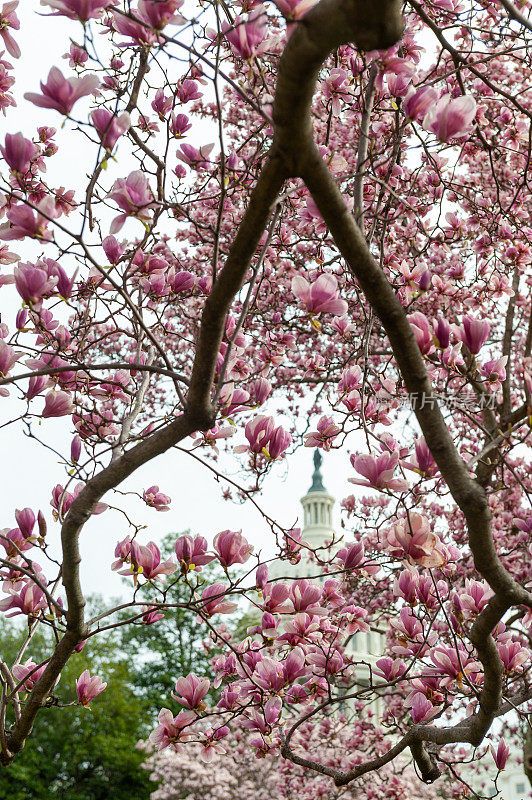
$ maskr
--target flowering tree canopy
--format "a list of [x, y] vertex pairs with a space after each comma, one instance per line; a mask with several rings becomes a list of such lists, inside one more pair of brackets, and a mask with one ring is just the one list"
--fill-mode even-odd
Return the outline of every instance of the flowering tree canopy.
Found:
[[[3, 504], [0, 611], [27, 620], [29, 638], [39, 624], [53, 628], [55, 644], [42, 664], [24, 660], [24, 638], [15, 664], [0, 661], [0, 762], [7, 765], [19, 754], [71, 655], [117, 624], [163, 625], [169, 587], [182, 582], [181, 605], [197, 614], [215, 651], [212, 675], [181, 674], [150, 738], [152, 748], [200, 751], [206, 760], [223, 755], [225, 738], [247, 729], [246, 748], [342, 786], [411, 757], [422, 782], [460, 774], [459, 763], [492, 751], [494, 776], [509, 756], [499, 737], [501, 720], [529, 712], [532, 514], [529, 445], [532, 420], [530, 163], [532, 109], [530, 23], [525, 2], [481, 0], [341, 0], [214, 3], [153, 0], [114, 4], [109, 0], [43, 0], [43, 28], [67, 23], [73, 31], [62, 70], [55, 66], [23, 97], [17, 94], [17, 2], [6, 3], [0, 12], [0, 105], [7, 123], [14, 104], [27, 103], [47, 124], [3, 135], [1, 150], [0, 290], [17, 301], [0, 323], [0, 400], [40, 445], [52, 419], [63, 422], [65, 478], [50, 488], [50, 508], [38, 510], [29, 489], [25, 509]], [[129, 577], [132, 592], [127, 603], [87, 619], [80, 570], [80, 537], [89, 518], [119, 506], [125, 488], [154, 510], [174, 514], [164, 472], [151, 486], [135, 484], [137, 470], [177, 445], [215, 471], [221, 483], [252, 502], [273, 465], [301, 446], [345, 450], [345, 473], [357, 493], [343, 500], [345, 536], [328, 547], [314, 547], [269, 514], [268, 520], [286, 576], [271, 570], [245, 531], [218, 531], [212, 544], [193, 532], [178, 537], [169, 559], [127, 514], [110, 569]], [[62, 158], [57, 129], [73, 143], [87, 175], [84, 185], [50, 185], [45, 166]], [[380, 632], [384, 647], [363, 686], [352, 636]], [[107, 691], [105, 678], [85, 670], [72, 688], [72, 702], [85, 707]], [[345, 707], [370, 709], [379, 702], [382, 721], [360, 732]], [[335, 756], [302, 746], [330, 722]], [[248, 603], [255, 610], [253, 623], [240, 635], [231, 627], [231, 614]], [[311, 565], [308, 577], [292, 579], [289, 569], [302, 559]], [[225, 578], [211, 582], [201, 568], [214, 561]], [[238, 462], [243, 478], [239, 484], [219, 465]], [[60, 537], [61, 559], [50, 549]]]

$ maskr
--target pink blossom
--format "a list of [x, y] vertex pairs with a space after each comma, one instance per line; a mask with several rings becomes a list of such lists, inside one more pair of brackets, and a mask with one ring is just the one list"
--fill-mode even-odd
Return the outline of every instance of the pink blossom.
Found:
[[302, 17], [312, 8], [317, 4], [318, 0], [275, 0], [276, 5], [287, 20], [296, 20]]
[[453, 99], [449, 93], [441, 97], [429, 110], [423, 120], [423, 128], [435, 134], [440, 141], [446, 142], [454, 138], [462, 138], [470, 134], [472, 130], [477, 107], [473, 96], [467, 95]]
[[110, 231], [112, 235], [120, 230], [128, 216], [133, 216], [145, 223], [149, 222], [151, 218], [149, 213], [156, 205], [146, 176], [141, 170], [132, 172], [126, 179], [118, 179], [113, 185], [112, 190], [108, 195], [109, 199], [114, 200], [123, 212], [113, 220]]
[[15, 0], [11, 2], [5, 3], [0, 11], [0, 35], [9, 54], [15, 58], [19, 58], [21, 54], [20, 48], [11, 35], [9, 29], [18, 30], [21, 26], [15, 11], [18, 5], [18, 0]]
[[403, 660], [399, 659], [393, 659], [389, 657], [384, 657], [376, 661], [376, 667], [375, 671], [383, 677], [387, 681], [392, 681], [404, 674], [406, 666]]
[[185, 21], [182, 16], [176, 13], [179, 8], [183, 5], [184, 0], [139, 0], [138, 7], [138, 15], [150, 25], [154, 30], [159, 31], [169, 24], [181, 24]]
[[[56, 519], [60, 516], [64, 518], [73, 502], [83, 489], [85, 485], [83, 482], [79, 482], [72, 493], [66, 491], [63, 486], [57, 484], [52, 491], [52, 499], [49, 505], [52, 505]], [[91, 513], [97, 515], [102, 513], [108, 508], [107, 504], [98, 502]]]
[[[22, 355], [22, 352], [14, 350], [11, 346], [7, 345], [3, 339], [0, 339], [0, 377], [7, 377], [14, 364], [19, 360]], [[1, 386], [0, 389], [0, 396], [6, 396], [9, 392]]]
[[41, 415], [44, 418], [64, 416], [71, 413], [74, 407], [74, 405], [71, 397], [68, 393], [58, 390], [48, 392], [45, 398], [45, 405]]
[[206, 677], [201, 678], [192, 673], [185, 677], [179, 677], [175, 685], [175, 692], [171, 696], [179, 703], [190, 709], [195, 709], [199, 708], [210, 687], [210, 680]]
[[48, 217], [55, 217], [55, 209], [53, 200], [47, 199], [42, 202], [35, 211], [28, 206], [23, 204], [13, 206], [7, 213], [7, 218], [10, 222], [0, 225], [0, 239], [7, 240], [25, 239], [25, 237], [34, 238], [46, 242], [52, 240], [52, 233], [46, 229], [48, 224]]
[[239, 532], [233, 532], [228, 529], [217, 534], [214, 539], [214, 547], [221, 565], [226, 568], [236, 563], [245, 563], [249, 558], [254, 549]]
[[202, 93], [198, 90], [198, 86], [196, 82], [188, 79], [178, 82], [176, 89], [176, 95], [181, 104], [185, 104], [191, 101], [202, 97]]
[[446, 555], [443, 549], [441, 541], [437, 535], [431, 531], [429, 520], [423, 514], [411, 513], [407, 519], [401, 520], [389, 528], [385, 534], [385, 544], [389, 549], [392, 555], [398, 558], [405, 558], [409, 564], [418, 564], [425, 567], [440, 567], [446, 562]]
[[331, 417], [322, 416], [317, 425], [317, 430], [309, 433], [305, 435], [305, 447], [318, 447], [326, 451], [330, 450], [334, 440], [341, 430], [334, 422]]
[[225, 22], [222, 25], [222, 29], [235, 55], [248, 61], [263, 51], [263, 41], [265, 37], [267, 22], [267, 16], [264, 6], [259, 5], [250, 12], [246, 22], [242, 16], [235, 16], [232, 26]]
[[408, 320], [412, 328], [417, 343], [422, 355], [427, 355], [433, 352], [434, 348], [432, 332], [430, 328], [429, 321], [425, 315], [420, 312], [415, 312], [412, 314], [408, 315]]
[[90, 19], [100, 17], [105, 9], [112, 5], [112, 0], [41, 0], [41, 4], [50, 6], [54, 11], [54, 15], [62, 15], [74, 20], [78, 20], [84, 23]]
[[351, 455], [350, 459], [352, 465], [358, 473], [364, 476], [364, 479], [348, 478], [349, 482], [358, 485], [374, 488], [381, 490], [388, 489], [396, 491], [405, 491], [410, 486], [406, 480], [392, 477], [399, 460], [399, 455], [397, 452], [391, 453], [385, 452], [378, 456], [369, 455]]
[[215, 144], [203, 145], [198, 149], [188, 144], [182, 144], [179, 152], [177, 151], [176, 156], [185, 163], [200, 171], [208, 169], [211, 165], [209, 156]]
[[42, 590], [34, 583], [30, 581], [23, 586], [19, 593], [10, 593], [9, 596], [0, 601], [0, 611], [4, 612], [14, 608], [13, 613], [7, 614], [7, 618], [22, 614], [32, 617], [37, 617], [41, 611], [47, 608], [47, 600]]
[[172, 135], [176, 138], [182, 138], [184, 135], [192, 126], [186, 114], [175, 114], [173, 111], [170, 116], [169, 129]]
[[15, 512], [15, 517], [21, 533], [24, 538], [29, 539], [32, 535], [36, 520], [35, 515], [31, 508], [25, 508], [21, 510], [17, 509]]
[[188, 734], [184, 734], [184, 730], [196, 720], [196, 715], [191, 711], [181, 711], [175, 718], [169, 709], [162, 708], [158, 716], [159, 724], [151, 733], [149, 737], [149, 742], [159, 751], [160, 751], [171, 745], [178, 751], [178, 741], [186, 741], [189, 736]]
[[278, 426], [269, 437], [269, 439], [265, 454], [272, 460], [275, 460], [282, 457], [292, 441], [290, 434], [281, 427], [283, 426]]
[[148, 506], [152, 507], [161, 512], [169, 511], [169, 505], [171, 501], [170, 497], [160, 492], [158, 486], [151, 486], [143, 492], [142, 496], [144, 501]]
[[293, 293], [300, 301], [309, 314], [331, 313], [340, 316], [344, 315], [348, 309], [348, 305], [346, 301], [339, 298], [338, 286], [336, 278], [332, 274], [324, 273], [317, 278], [313, 283], [309, 283], [305, 278], [300, 275], [295, 276], [292, 281], [291, 288]]
[[165, 615], [155, 606], [143, 606], [142, 609], [143, 613], [142, 618], [142, 622], [147, 625], [153, 624], [163, 619]]
[[226, 587], [223, 583], [217, 582], [204, 589], [202, 595], [202, 605], [201, 609], [208, 617], [219, 613], [221, 614], [233, 612], [237, 607], [236, 603], [224, 600]]
[[0, 150], [6, 162], [11, 170], [16, 174], [22, 177], [26, 175], [30, 170], [32, 160], [39, 154], [39, 148], [19, 132], [15, 134], [6, 134], [5, 139], [5, 146], [0, 146]]
[[125, 133], [129, 128], [131, 124], [129, 113], [125, 112], [118, 116], [105, 108], [101, 108], [91, 112], [91, 120], [99, 136], [103, 146], [106, 150], [111, 151], [119, 137]]
[[472, 354], [477, 355], [489, 336], [490, 329], [489, 321], [476, 319], [470, 316], [465, 316], [462, 322], [462, 326], [456, 330], [458, 336]]
[[432, 478], [438, 473], [438, 469], [431, 452], [426, 443], [424, 437], [421, 437], [415, 441], [415, 455], [411, 462], [405, 461], [401, 462], [404, 467], [417, 472], [424, 478]]
[[504, 356], [498, 359], [488, 361], [481, 365], [480, 370], [481, 373], [487, 382], [491, 384], [495, 388], [500, 388], [501, 384], [506, 378], [506, 364], [508, 360], [508, 356]]
[[413, 696], [410, 702], [411, 706], [411, 714], [413, 722], [417, 724], [428, 720], [438, 713], [438, 709], [433, 707], [432, 703], [426, 698], [424, 694], [420, 692], [416, 692]]
[[84, 670], [76, 681], [76, 691], [79, 703], [86, 708], [89, 708], [90, 702], [106, 688], [107, 684], [98, 676], [91, 676], [90, 671], [88, 669]]
[[347, 571], [352, 570], [360, 566], [364, 558], [364, 545], [360, 542], [355, 542], [342, 548], [337, 552], [336, 557], [339, 562], [342, 569]]
[[139, 545], [136, 541], [132, 541], [129, 555], [131, 562], [131, 570], [125, 570], [118, 574], [123, 574], [128, 575], [132, 573], [136, 582], [138, 574], [142, 574], [147, 581], [156, 580], [162, 580], [164, 576], [171, 574], [177, 570], [176, 564], [170, 559], [161, 562], [161, 554], [160, 550], [154, 542], [150, 542], [146, 545]]
[[494, 745], [490, 745], [490, 750], [497, 768], [500, 771], [504, 770], [510, 753], [510, 749], [508, 745], [504, 740], [500, 738], [498, 746], [496, 751], [493, 746]]
[[177, 539], [174, 547], [178, 562], [187, 569], [201, 571], [201, 567], [211, 562], [216, 557], [213, 555], [207, 555], [208, 546], [207, 541], [204, 537], [198, 536], [183, 535]]
[[160, 119], [163, 120], [172, 108], [173, 102], [172, 98], [169, 98], [164, 95], [163, 89], [158, 89], [156, 93], [155, 98], [151, 104], [152, 109], [158, 114]]
[[[123, 35], [131, 38], [136, 45], [152, 45], [158, 40], [157, 33], [151, 29], [146, 19], [138, 22], [126, 16], [119, 12], [112, 11], [112, 28]], [[142, 20], [142, 16], [138, 10], [135, 16]]]
[[76, 101], [82, 97], [93, 93], [99, 85], [99, 78], [94, 75], [85, 75], [80, 78], [74, 77], [66, 79], [58, 68], [54, 66], [49, 72], [47, 83], [40, 82], [42, 94], [27, 93], [23, 96], [38, 107], [54, 109], [68, 117]]
[[422, 121], [438, 98], [438, 93], [432, 86], [425, 86], [420, 88], [411, 87], [404, 99], [402, 107], [407, 117], [418, 122]]
[[58, 283], [58, 276], [49, 276], [48, 272], [42, 268], [43, 265], [39, 266], [31, 264], [21, 264], [14, 271], [15, 283], [18, 293], [29, 306], [39, 309], [41, 307], [43, 297], [50, 295]]
[[[15, 664], [12, 669], [12, 674], [16, 681], [23, 684], [24, 688], [28, 691], [31, 691], [42, 675], [46, 667], [46, 663], [39, 667], [33, 660], [29, 659], [22, 664]], [[55, 683], [59, 682], [59, 676]]]
[[19, 555], [19, 551], [23, 552], [29, 550], [34, 546], [34, 542], [28, 540], [24, 537], [19, 528], [10, 529], [4, 528], [6, 529], [0, 529], [0, 543], [6, 552], [8, 558], [17, 558]]

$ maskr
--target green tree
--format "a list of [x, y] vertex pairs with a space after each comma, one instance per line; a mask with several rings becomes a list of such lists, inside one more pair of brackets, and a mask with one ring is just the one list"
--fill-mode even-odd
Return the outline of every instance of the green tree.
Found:
[[[134, 747], [147, 730], [147, 709], [135, 686], [129, 661], [120, 649], [117, 635], [90, 640], [82, 652], [69, 662], [54, 693], [54, 703], [39, 715], [33, 733], [20, 756], [7, 768], [0, 771], [0, 797], [15, 800], [125, 800], [147, 800], [155, 786], [141, 766], [146, 754]], [[75, 680], [86, 667], [109, 682], [103, 696], [92, 701], [90, 710], [74, 706], [65, 709], [57, 706], [76, 700]], [[18, 637], [13, 636], [15, 624], [3, 621], [0, 625], [0, 652], [4, 660], [11, 664], [15, 656]], [[44, 651], [45, 637], [39, 633], [34, 637], [25, 656], [38, 660]]]

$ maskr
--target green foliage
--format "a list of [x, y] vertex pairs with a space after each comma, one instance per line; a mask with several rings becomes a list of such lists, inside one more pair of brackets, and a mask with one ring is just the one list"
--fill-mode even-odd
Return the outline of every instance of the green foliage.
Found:
[[[66, 665], [54, 694], [54, 700], [58, 705], [44, 708], [37, 718], [34, 729], [23, 750], [8, 768], [0, 770], [0, 797], [15, 800], [127, 800], [147, 800], [155, 787], [141, 766], [146, 754], [134, 748], [145, 729], [146, 707], [137, 695], [128, 663], [113, 637], [99, 641], [96, 637]], [[75, 706], [65, 708], [59, 706], [76, 700], [75, 680], [86, 667], [108, 680], [108, 688], [91, 703], [91, 711]], [[0, 654], [9, 663], [15, 658], [17, 637], [13, 636], [14, 623], [4, 623], [0, 628]], [[37, 661], [43, 652], [45, 637], [38, 632], [25, 655]]]

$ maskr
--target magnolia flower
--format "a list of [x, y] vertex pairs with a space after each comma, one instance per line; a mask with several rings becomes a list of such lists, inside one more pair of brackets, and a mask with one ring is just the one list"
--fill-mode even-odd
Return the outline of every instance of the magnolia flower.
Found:
[[214, 548], [218, 555], [218, 559], [222, 566], [226, 568], [236, 563], [245, 563], [249, 558], [254, 549], [239, 532], [233, 532], [228, 529], [217, 534], [214, 539]]
[[405, 114], [409, 119], [419, 122], [423, 120], [432, 106], [436, 103], [438, 96], [437, 90], [430, 86], [425, 86], [417, 89], [411, 86], [404, 99], [402, 107]]
[[41, 5], [49, 6], [54, 10], [52, 14], [65, 16], [71, 19], [80, 21], [84, 23], [93, 18], [97, 18], [101, 16], [104, 10], [113, 4], [113, 0], [41, 0]]
[[178, 702], [190, 709], [195, 709], [200, 706], [210, 687], [210, 680], [206, 677], [200, 678], [191, 672], [187, 677], [179, 677], [175, 685], [175, 692], [171, 696]]
[[9, 54], [14, 58], [19, 58], [21, 54], [20, 48], [11, 35], [9, 28], [13, 30], [19, 30], [20, 24], [15, 11], [18, 5], [18, 0], [14, 0], [11, 2], [5, 3], [0, 11], [0, 35]]
[[246, 22], [242, 16], [235, 16], [232, 26], [225, 21], [222, 25], [222, 30], [231, 47], [235, 55], [246, 60], [248, 60], [261, 53], [263, 49], [262, 43], [265, 37], [265, 33], [267, 25], [267, 16], [264, 6], [259, 5], [250, 12]]
[[30, 169], [32, 160], [38, 155], [39, 149], [36, 145], [26, 138], [20, 132], [15, 134], [6, 134], [5, 139], [5, 146], [0, 145], [0, 150], [4, 159], [11, 170], [16, 174], [22, 176], [26, 175]]
[[208, 546], [207, 541], [204, 537], [198, 536], [183, 535], [177, 539], [174, 547], [178, 562], [184, 570], [190, 570], [201, 571], [201, 567], [211, 562], [216, 557], [213, 555], [207, 555]]
[[476, 102], [472, 96], [466, 95], [453, 99], [450, 94], [446, 94], [433, 104], [423, 120], [423, 128], [435, 134], [440, 141], [446, 142], [454, 138], [462, 138], [468, 135], [472, 129], [477, 107]]
[[41, 611], [47, 608], [47, 601], [43, 591], [34, 582], [29, 582], [24, 585], [18, 593], [10, 593], [9, 596], [0, 601], [0, 611], [4, 612], [13, 609], [12, 613], [5, 615], [11, 617], [22, 614], [32, 617], [37, 617]]
[[346, 301], [339, 298], [338, 286], [336, 278], [332, 274], [324, 273], [317, 278], [313, 283], [309, 283], [303, 276], [297, 275], [293, 278], [291, 286], [292, 292], [300, 301], [302, 305], [310, 314], [331, 313], [338, 316], [344, 315], [348, 309], [348, 305]]
[[385, 534], [385, 544], [393, 556], [399, 558], [405, 558], [407, 562], [414, 565], [418, 564], [425, 567], [440, 567], [446, 562], [446, 555], [441, 541], [437, 535], [431, 531], [429, 521], [423, 514], [411, 513], [408, 518], [397, 522], [388, 529]]
[[159, 724], [151, 733], [149, 737], [149, 742], [159, 751], [160, 751], [171, 745], [178, 751], [178, 741], [185, 741], [190, 737], [182, 732], [196, 720], [196, 715], [191, 711], [181, 711], [175, 718], [169, 709], [162, 708], [158, 716]]
[[145, 490], [142, 495], [143, 499], [148, 506], [152, 507], [161, 512], [169, 511], [169, 505], [171, 501], [171, 498], [159, 491], [159, 487], [154, 485]]
[[90, 708], [90, 702], [106, 688], [107, 684], [98, 676], [91, 676], [89, 669], [84, 670], [76, 681], [76, 691], [79, 703], [86, 708]]
[[331, 417], [322, 416], [317, 425], [317, 430], [309, 433], [305, 435], [305, 447], [316, 447], [321, 448], [326, 451], [330, 450], [334, 440], [341, 430], [334, 422]]
[[[13, 676], [18, 683], [22, 682], [24, 687], [27, 691], [31, 691], [42, 675], [46, 667], [46, 664], [39, 666], [29, 658], [24, 664], [18, 664], [14, 665], [11, 671]], [[59, 676], [56, 680], [54, 686], [59, 680]]]
[[399, 454], [396, 452], [391, 453], [385, 452], [378, 456], [369, 455], [351, 455], [350, 459], [352, 465], [358, 473], [364, 476], [364, 479], [348, 478], [349, 482], [358, 485], [374, 488], [381, 490], [387, 489], [399, 491], [405, 491], [409, 486], [408, 482], [404, 479], [394, 478], [393, 474], [399, 460]]
[[48, 217], [55, 217], [55, 205], [52, 199], [48, 198], [43, 201], [39, 205], [35, 211], [27, 205], [22, 204], [11, 207], [6, 216], [9, 222], [0, 225], [0, 238], [6, 241], [22, 239], [26, 237], [38, 239], [44, 243], [52, 240], [52, 233], [47, 230]]
[[129, 113], [124, 112], [118, 116], [105, 108], [101, 108], [91, 112], [91, 118], [93, 125], [97, 132], [104, 148], [111, 152], [119, 137], [129, 129], [131, 122]]
[[44, 418], [64, 416], [71, 413], [74, 407], [74, 406], [71, 396], [67, 393], [60, 390], [53, 390], [48, 392], [45, 398], [45, 405], [41, 415]]
[[217, 582], [203, 590], [202, 597], [203, 602], [202, 606], [202, 610], [208, 617], [218, 613], [230, 613], [238, 607], [236, 603], [224, 600], [226, 587], [223, 583]]
[[462, 322], [462, 326], [456, 329], [457, 335], [466, 346], [470, 352], [474, 355], [478, 354], [488, 337], [490, 330], [490, 323], [485, 320], [478, 320], [470, 316], [465, 316]]
[[508, 744], [501, 738], [496, 751], [493, 746], [494, 745], [490, 745], [490, 750], [497, 768], [500, 772], [504, 769], [508, 759], [510, 751]]
[[111, 224], [110, 233], [114, 234], [120, 230], [128, 216], [133, 216], [146, 223], [151, 219], [149, 211], [156, 205], [146, 176], [141, 170], [133, 171], [126, 179], [119, 179], [113, 184], [112, 191], [106, 196], [116, 202], [123, 213], [116, 217]]
[[40, 82], [42, 94], [26, 93], [24, 97], [37, 106], [56, 110], [67, 117], [77, 100], [94, 92], [101, 82], [96, 75], [85, 75], [80, 78], [74, 77], [66, 79], [58, 68], [54, 66], [49, 72], [47, 83]]

